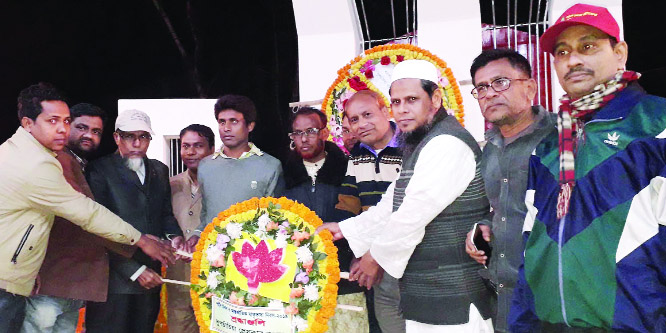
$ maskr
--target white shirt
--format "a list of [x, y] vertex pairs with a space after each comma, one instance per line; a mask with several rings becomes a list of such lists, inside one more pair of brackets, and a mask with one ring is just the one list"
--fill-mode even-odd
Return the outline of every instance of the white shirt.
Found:
[[370, 250], [372, 256], [385, 271], [395, 278], [401, 278], [414, 249], [422, 240], [425, 233], [425, 228], [430, 222], [459, 196], [463, 193], [473, 179], [476, 171], [476, 162], [473, 150], [461, 140], [451, 135], [439, 135], [428, 142], [421, 151], [415, 166], [413, 175], [406, 189], [403, 203], [396, 212], [392, 212], [395, 180], [389, 187], [379, 203], [360, 215], [350, 218], [339, 223], [340, 228], [356, 257], [360, 257]]

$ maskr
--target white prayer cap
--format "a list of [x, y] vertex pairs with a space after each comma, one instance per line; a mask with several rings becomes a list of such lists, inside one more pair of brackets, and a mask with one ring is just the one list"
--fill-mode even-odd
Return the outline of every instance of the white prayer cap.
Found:
[[118, 116], [116, 120], [115, 127], [116, 130], [120, 130], [125, 132], [136, 131], [145, 131], [154, 134], [151, 127], [151, 122], [149, 116], [145, 112], [138, 110], [132, 109], [134, 110], [126, 110], [121, 112]]
[[421, 79], [430, 81], [434, 83], [439, 83], [437, 69], [434, 64], [426, 60], [406, 60], [396, 65], [393, 70], [391, 79], [391, 83], [401, 79], [410, 78]]

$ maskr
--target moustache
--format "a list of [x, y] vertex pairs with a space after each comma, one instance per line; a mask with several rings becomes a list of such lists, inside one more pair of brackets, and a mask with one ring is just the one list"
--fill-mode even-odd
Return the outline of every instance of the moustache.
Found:
[[567, 79], [572, 75], [573, 75], [578, 72], [581, 72], [587, 74], [593, 75], [594, 73], [594, 71], [593, 70], [582, 67], [575, 67], [571, 69], [570, 69], [568, 73], [563, 77], [566, 79]]

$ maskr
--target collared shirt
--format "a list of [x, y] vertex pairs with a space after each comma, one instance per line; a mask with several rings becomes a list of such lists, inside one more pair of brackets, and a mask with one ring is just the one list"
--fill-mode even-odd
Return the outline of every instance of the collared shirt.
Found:
[[527, 209], [525, 205], [525, 194], [527, 185], [529, 162], [529, 157], [541, 140], [552, 131], [556, 129], [556, 115], [547, 111], [540, 106], [533, 106], [531, 110], [535, 113], [533, 123], [515, 136], [508, 139], [504, 138], [498, 128], [493, 128], [486, 132], [487, 143], [483, 151], [481, 165], [481, 171], [484, 178], [486, 192], [494, 212], [492, 224], [493, 237], [491, 243], [493, 253], [489, 263], [491, 278], [497, 287], [498, 291], [498, 313], [496, 321], [496, 329], [501, 332], [506, 331], [506, 319], [510, 308], [513, 291], [518, 275], [518, 270], [521, 263], [523, 250], [522, 229]]
[[361, 141], [360, 146], [366, 149], [376, 156], [384, 149], [387, 147], [391, 147], [395, 148], [399, 147], [400, 144], [399, 139], [399, 130], [398, 130], [396, 125], [394, 122], [390, 122], [391, 129], [392, 129], [394, 133], [391, 139], [388, 144], [384, 148], [380, 149], [377, 152], [375, 149], [368, 145], [362, 142]]
[[227, 156], [223, 151], [224, 147], [223, 145], [218, 151], [214, 152], [212, 156], [212, 159], [217, 159], [215, 158], [221, 157], [229, 159], [239, 159], [239, 160], [247, 158], [254, 155], [261, 156], [263, 155], [263, 152], [251, 142], [248, 143], [250, 150], [246, 152], [243, 152], [240, 157], [236, 158]]
[[473, 151], [462, 140], [450, 135], [439, 135], [428, 142], [421, 151], [415, 166], [413, 175], [405, 191], [405, 197], [398, 210], [393, 213], [393, 196], [395, 180], [390, 186], [377, 205], [369, 208], [366, 212], [341, 222], [339, 225], [355, 256], [360, 257], [368, 251], [384, 270], [393, 277], [400, 279], [415, 248], [422, 240], [425, 233], [425, 227], [440, 213], [459, 196], [464, 192], [475, 176], [476, 163]]

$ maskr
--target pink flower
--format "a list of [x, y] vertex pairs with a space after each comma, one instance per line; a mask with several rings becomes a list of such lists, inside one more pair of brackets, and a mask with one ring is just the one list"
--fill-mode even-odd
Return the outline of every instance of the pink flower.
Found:
[[213, 267], [225, 267], [226, 264], [224, 256], [224, 253], [222, 253], [212, 262], [209, 264]]
[[383, 56], [380, 61], [382, 65], [389, 65], [391, 62], [390, 57], [388, 56]]
[[364, 73], [366, 77], [366, 78], [371, 79], [374, 77], [373, 72], [374, 71], [368, 70], [364, 72]]
[[269, 231], [274, 230], [279, 228], [279, 226], [276, 222], [272, 221], [270, 221], [266, 226], [266, 231]]
[[397, 55], [396, 58], [397, 61], [400, 62], [404, 61], [404, 56], [402, 55]]
[[297, 307], [293, 304], [291, 304], [285, 308], [285, 313], [289, 315], [295, 315], [299, 313], [299, 311]]
[[258, 303], [259, 297], [259, 296], [255, 294], [252, 294], [250, 300], [248, 302], [249, 305], [254, 305], [257, 301]]
[[232, 303], [240, 306], [244, 306], [245, 304], [244, 298], [238, 296], [236, 292], [232, 292], [230, 295], [229, 300]]
[[305, 268], [307, 273], [309, 274], [312, 270], [313, 264], [314, 264], [314, 260], [311, 259], [303, 263], [303, 268]]
[[205, 298], [212, 298], [213, 295], [215, 295], [211, 292], [209, 292], [205, 294]]
[[262, 240], [255, 248], [247, 241], [243, 244], [241, 252], [232, 252], [232, 259], [237, 270], [248, 279], [248, 291], [253, 294], [256, 293], [260, 283], [265, 282], [272, 282], [277, 280], [283, 276], [289, 267], [280, 264], [283, 256], [283, 249], [279, 248], [269, 252], [267, 244]]
[[292, 236], [291, 239], [294, 240], [294, 245], [296, 246], [300, 246], [300, 242], [306, 239], [308, 239], [310, 238], [310, 234], [307, 232], [301, 232], [297, 230], [296, 230]]
[[367, 90], [368, 88], [365, 82], [361, 81], [361, 80], [358, 76], [354, 76], [354, 77], [348, 79], [348, 84], [349, 82], [350, 87], [356, 91]]
[[302, 296], [304, 292], [304, 288], [301, 286], [297, 287], [299, 288], [295, 288], [291, 289], [290, 298], [297, 298]]
[[372, 60], [369, 60], [361, 66], [360, 70], [361, 72], [370, 71], [374, 71], [375, 69], [375, 67]]

